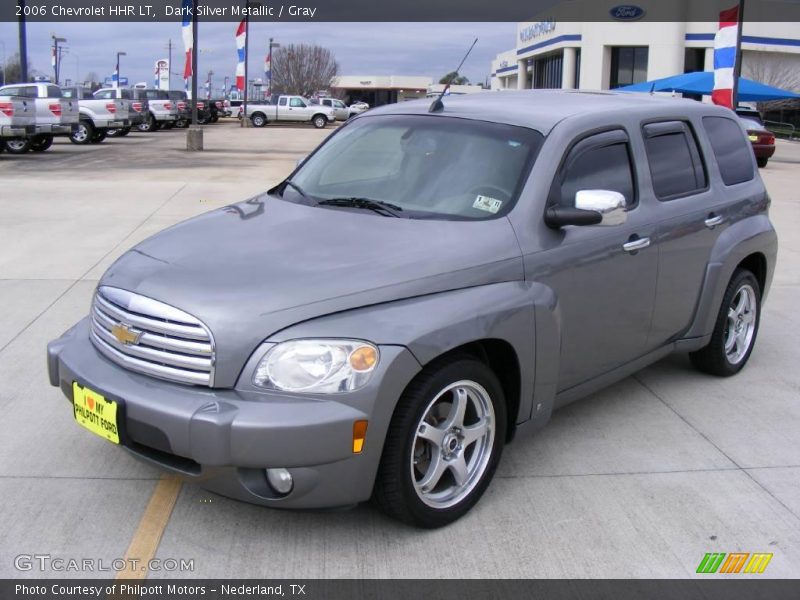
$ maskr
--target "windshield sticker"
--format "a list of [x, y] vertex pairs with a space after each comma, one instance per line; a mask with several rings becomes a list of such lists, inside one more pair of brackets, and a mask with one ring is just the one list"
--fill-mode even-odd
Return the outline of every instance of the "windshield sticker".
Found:
[[489, 212], [495, 214], [499, 211], [503, 203], [501, 200], [479, 194], [473, 204], [473, 208]]

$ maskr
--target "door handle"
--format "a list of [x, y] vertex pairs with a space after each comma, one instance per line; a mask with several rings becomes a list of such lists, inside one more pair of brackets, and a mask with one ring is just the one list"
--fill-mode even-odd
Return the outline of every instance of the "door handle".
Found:
[[623, 245], [623, 250], [626, 252], [635, 252], [647, 248], [650, 244], [650, 237], [642, 237], [644, 238], [639, 238], [629, 241]]
[[724, 221], [724, 217], [717, 215], [713, 215], [713, 212], [704, 222], [706, 227], [712, 229], [716, 226], [720, 224]]

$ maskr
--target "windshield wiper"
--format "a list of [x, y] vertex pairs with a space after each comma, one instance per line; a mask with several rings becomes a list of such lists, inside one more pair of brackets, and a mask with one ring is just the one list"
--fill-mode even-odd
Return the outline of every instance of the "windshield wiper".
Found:
[[319, 200], [318, 205], [324, 205], [348, 207], [371, 210], [378, 212], [386, 216], [399, 217], [398, 213], [403, 211], [402, 207], [387, 202], [360, 197], [349, 197], [347, 198], [338, 198]]
[[284, 181], [284, 191], [287, 186], [292, 187], [296, 191], [307, 201], [312, 204], [317, 204], [317, 201], [311, 198], [299, 185], [288, 179]]

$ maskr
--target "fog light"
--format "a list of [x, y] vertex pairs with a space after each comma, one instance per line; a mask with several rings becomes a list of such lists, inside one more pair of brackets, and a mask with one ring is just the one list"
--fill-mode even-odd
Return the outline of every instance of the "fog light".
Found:
[[286, 468], [272, 468], [266, 470], [267, 479], [271, 487], [280, 494], [285, 495], [291, 491], [293, 486], [293, 479], [291, 474]]

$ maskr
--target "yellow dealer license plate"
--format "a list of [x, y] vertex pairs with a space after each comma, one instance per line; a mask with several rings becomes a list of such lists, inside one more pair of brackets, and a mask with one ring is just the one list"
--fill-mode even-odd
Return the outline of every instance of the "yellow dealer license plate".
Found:
[[115, 444], [120, 444], [117, 416], [118, 403], [105, 398], [100, 394], [86, 387], [80, 386], [77, 382], [73, 382], [73, 404], [75, 420], [86, 429]]

